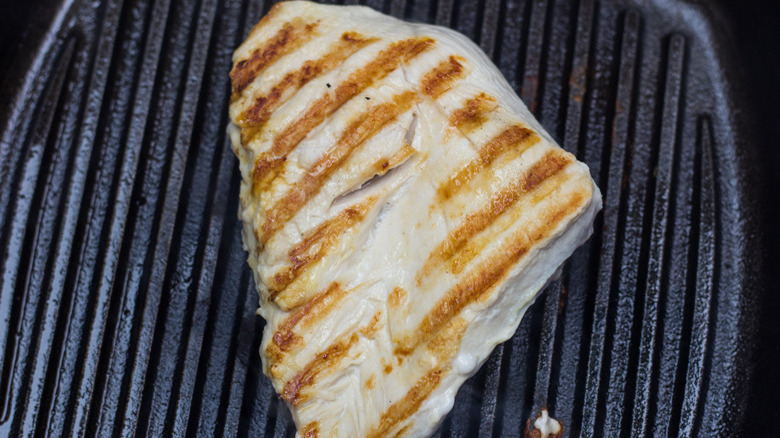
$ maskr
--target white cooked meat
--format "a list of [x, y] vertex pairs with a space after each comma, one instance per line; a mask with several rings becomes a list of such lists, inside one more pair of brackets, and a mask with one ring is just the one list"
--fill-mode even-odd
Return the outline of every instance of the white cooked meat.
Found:
[[452, 407], [457, 389], [481, 366], [496, 345], [512, 337], [527, 307], [564, 261], [589, 236], [602, 199], [585, 166], [559, 147], [544, 131], [484, 53], [464, 36], [446, 28], [403, 22], [359, 6], [327, 6], [297, 0], [276, 5], [234, 53], [229, 130], [242, 174], [240, 206], [244, 243], [260, 296], [259, 313], [266, 321], [261, 349], [264, 371], [291, 410], [300, 437], [429, 436]]

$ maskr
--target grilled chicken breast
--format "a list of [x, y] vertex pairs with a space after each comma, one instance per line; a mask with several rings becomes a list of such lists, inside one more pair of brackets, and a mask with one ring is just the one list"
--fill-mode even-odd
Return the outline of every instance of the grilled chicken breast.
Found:
[[300, 0], [275, 5], [234, 53], [229, 131], [242, 174], [240, 209], [245, 247], [260, 296], [259, 313], [266, 321], [261, 348], [264, 371], [291, 410], [301, 437], [429, 436], [451, 408], [459, 386], [480, 367], [495, 346], [513, 335], [526, 309], [564, 261], [589, 235], [602, 199], [585, 166], [559, 147], [535, 120], [485, 54], [462, 34], [440, 27], [402, 22], [364, 7], [324, 6]]

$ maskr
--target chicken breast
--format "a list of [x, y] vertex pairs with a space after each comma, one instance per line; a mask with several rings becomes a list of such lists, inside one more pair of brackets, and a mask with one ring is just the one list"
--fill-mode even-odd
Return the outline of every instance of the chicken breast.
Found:
[[260, 297], [259, 313], [266, 321], [261, 348], [264, 371], [291, 410], [300, 437], [429, 436], [452, 407], [459, 386], [480, 367], [495, 346], [513, 336], [526, 309], [568, 256], [588, 238], [602, 199], [585, 166], [558, 146], [536, 121], [486, 55], [464, 36], [446, 28], [403, 22], [360, 6], [327, 6], [295, 0], [275, 5], [234, 53], [229, 131], [242, 175], [240, 206], [244, 243]]

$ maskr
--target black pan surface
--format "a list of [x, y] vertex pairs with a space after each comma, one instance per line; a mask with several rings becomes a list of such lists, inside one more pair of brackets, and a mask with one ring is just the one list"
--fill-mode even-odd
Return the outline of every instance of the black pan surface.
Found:
[[[239, 175], [225, 132], [232, 51], [273, 2], [214, 0], [45, 0], [31, 7], [2, 6], [25, 18], [24, 24], [9, 19], [3, 37], [23, 31], [16, 45], [0, 52], [0, 265], [0, 436], [66, 435], [89, 436], [294, 436], [290, 415], [260, 371], [258, 348], [263, 321], [254, 314], [257, 301], [236, 218]], [[543, 405], [565, 424], [568, 436], [732, 436], [743, 431], [758, 318], [754, 317], [764, 275], [755, 129], [728, 17], [715, 6], [698, 1], [560, 0], [384, 0], [365, 3], [404, 19], [449, 25], [474, 39], [491, 57], [552, 136], [589, 165], [605, 199], [593, 236], [567, 263], [563, 275], [535, 303], [513, 338], [495, 351], [481, 371], [463, 386], [437, 437], [520, 437], [528, 419]]]

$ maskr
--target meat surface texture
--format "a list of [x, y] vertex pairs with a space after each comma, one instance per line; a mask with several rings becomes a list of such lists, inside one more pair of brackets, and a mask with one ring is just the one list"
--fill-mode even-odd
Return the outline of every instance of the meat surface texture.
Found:
[[240, 206], [244, 243], [260, 297], [259, 315], [266, 320], [261, 347], [264, 371], [290, 409], [301, 437], [429, 436], [452, 407], [459, 386], [483, 364], [495, 346], [513, 336], [526, 309], [570, 254], [589, 237], [602, 200], [587, 167], [557, 145], [536, 121], [486, 55], [462, 34], [441, 27], [403, 22], [361, 6], [328, 6], [294, 0], [274, 6], [234, 53], [229, 131], [242, 175]]

